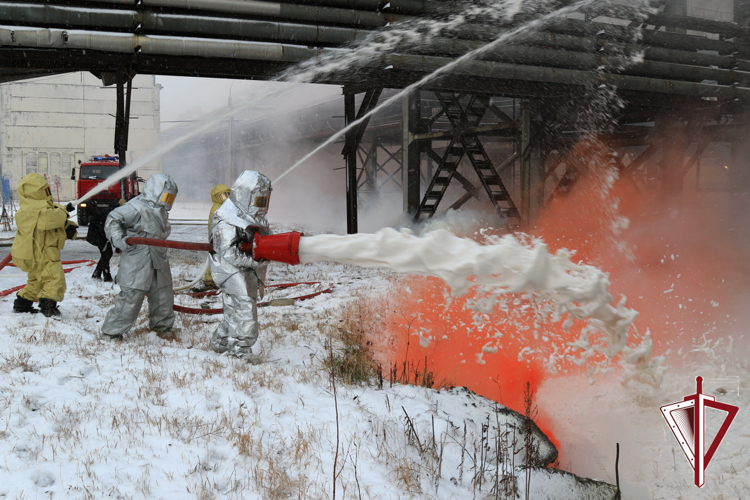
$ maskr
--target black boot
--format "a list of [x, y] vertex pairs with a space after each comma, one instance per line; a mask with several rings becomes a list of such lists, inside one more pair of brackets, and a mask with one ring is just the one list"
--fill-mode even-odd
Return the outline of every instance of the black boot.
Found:
[[13, 313], [36, 313], [40, 310], [33, 308], [33, 301], [29, 300], [17, 295], [17, 297], [14, 301], [13, 308]]
[[103, 271], [103, 281], [106, 282], [111, 282], [113, 281], [112, 277], [108, 268], [105, 268]]
[[40, 310], [45, 317], [61, 317], [61, 313], [57, 307], [57, 303], [51, 299], [41, 298], [39, 300], [39, 304]]
[[102, 270], [99, 265], [97, 265], [92, 275], [92, 278], [99, 280], [103, 279], [102, 278]]

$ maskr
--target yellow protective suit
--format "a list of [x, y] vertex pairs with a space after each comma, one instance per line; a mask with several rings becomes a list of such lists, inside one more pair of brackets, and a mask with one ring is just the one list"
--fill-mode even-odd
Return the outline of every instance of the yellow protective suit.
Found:
[[[229, 196], [231, 189], [225, 185], [219, 184], [211, 190], [212, 207], [211, 208], [208, 219], [208, 231], [210, 235], [211, 223], [211, 218], [216, 211]], [[207, 286], [216, 286], [211, 276], [210, 270], [207, 270], [204, 277], [204, 281]]]
[[17, 231], [11, 249], [13, 263], [23, 271], [28, 273], [26, 285], [17, 295], [32, 302], [44, 298], [58, 302], [62, 301], [66, 287], [65, 277], [60, 259], [60, 251], [64, 246], [66, 238], [66, 228], [68, 221], [68, 213], [63, 206], [54, 203], [48, 182], [39, 174], [33, 173], [25, 176], [20, 181], [17, 189], [20, 201], [20, 207], [15, 216]]

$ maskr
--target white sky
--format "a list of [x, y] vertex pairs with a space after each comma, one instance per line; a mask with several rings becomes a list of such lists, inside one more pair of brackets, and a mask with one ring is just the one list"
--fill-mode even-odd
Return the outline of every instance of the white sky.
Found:
[[[157, 76], [155, 81], [164, 87], [161, 91], [161, 112], [162, 130], [175, 125], [175, 120], [193, 120], [210, 111], [227, 105], [231, 89], [232, 101], [236, 103], [256, 89], [266, 88], [270, 86], [283, 85], [277, 82], [187, 77]], [[331, 85], [311, 85], [303, 85], [303, 90], [296, 90], [289, 96], [302, 105], [306, 102], [313, 102], [329, 96], [333, 97], [341, 95], [341, 87]]]

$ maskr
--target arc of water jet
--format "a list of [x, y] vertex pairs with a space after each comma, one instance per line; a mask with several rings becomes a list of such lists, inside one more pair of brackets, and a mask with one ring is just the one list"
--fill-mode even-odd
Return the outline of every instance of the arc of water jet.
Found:
[[281, 88], [257, 92], [251, 97], [241, 102], [239, 106], [228, 108], [223, 108], [205, 115], [203, 119], [178, 138], [159, 147], [134, 161], [103, 182], [80, 198], [71, 203], [76, 205], [103, 191], [115, 183], [133, 173], [144, 165], [160, 157], [164, 154], [190, 139], [209, 129], [227, 118], [247, 109], [265, 99], [276, 96], [295, 89], [304, 82], [278, 82], [287, 84]]
[[[182, 136], [150, 152], [131, 163], [124, 168], [72, 203], [76, 205], [103, 191], [116, 182], [126, 177], [144, 165], [210, 128], [225, 119], [245, 110], [262, 99], [273, 97], [295, 88], [303, 83], [309, 83], [313, 78], [304, 79], [299, 74], [295, 80], [290, 73], [285, 73], [278, 78], [290, 77], [289, 80], [276, 80], [289, 84], [282, 89], [272, 91], [258, 92], [239, 106], [220, 111], [212, 118], [189, 130]], [[338, 132], [294, 164], [273, 182], [278, 182], [319, 151], [340, 137], [353, 127], [365, 120], [384, 107], [389, 105], [420, 86], [451, 70], [462, 63], [486, 52], [491, 50], [500, 43], [551, 18], [575, 11], [582, 7], [593, 3], [598, 0], [581, 0], [573, 4], [550, 13], [503, 34], [491, 42], [484, 46], [467, 53], [455, 60], [427, 75], [417, 82], [408, 86]], [[327, 49], [323, 51], [332, 54], [343, 49]]]
[[365, 114], [334, 134], [328, 139], [298, 161], [273, 181], [275, 183], [283, 179], [286, 175], [295, 170], [302, 164], [322, 149], [341, 137], [348, 131], [385, 107], [400, 99], [419, 87], [431, 81], [465, 62], [492, 50], [501, 43], [520, 34], [524, 31], [534, 28], [551, 18], [574, 12], [580, 8], [591, 4], [598, 0], [580, 0], [574, 4], [564, 7], [502, 34], [487, 44], [471, 51], [437, 69], [416, 82], [406, 87], [401, 91], [387, 99]]

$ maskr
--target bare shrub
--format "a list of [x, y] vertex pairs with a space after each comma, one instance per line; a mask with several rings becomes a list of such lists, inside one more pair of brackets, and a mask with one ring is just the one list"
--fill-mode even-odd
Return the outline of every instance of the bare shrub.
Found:
[[17, 350], [10, 353], [4, 354], [0, 354], [0, 357], [3, 361], [0, 367], [0, 371], [5, 372], [6, 373], [19, 368], [24, 372], [37, 372], [38, 368], [35, 364], [31, 362], [31, 354], [26, 350]]
[[323, 361], [325, 369], [334, 373], [337, 380], [345, 384], [368, 384], [380, 374], [379, 366], [375, 360], [373, 355], [371, 338], [382, 325], [377, 300], [369, 297], [360, 295], [344, 306], [339, 323], [332, 330], [332, 336], [327, 347], [332, 353]]

